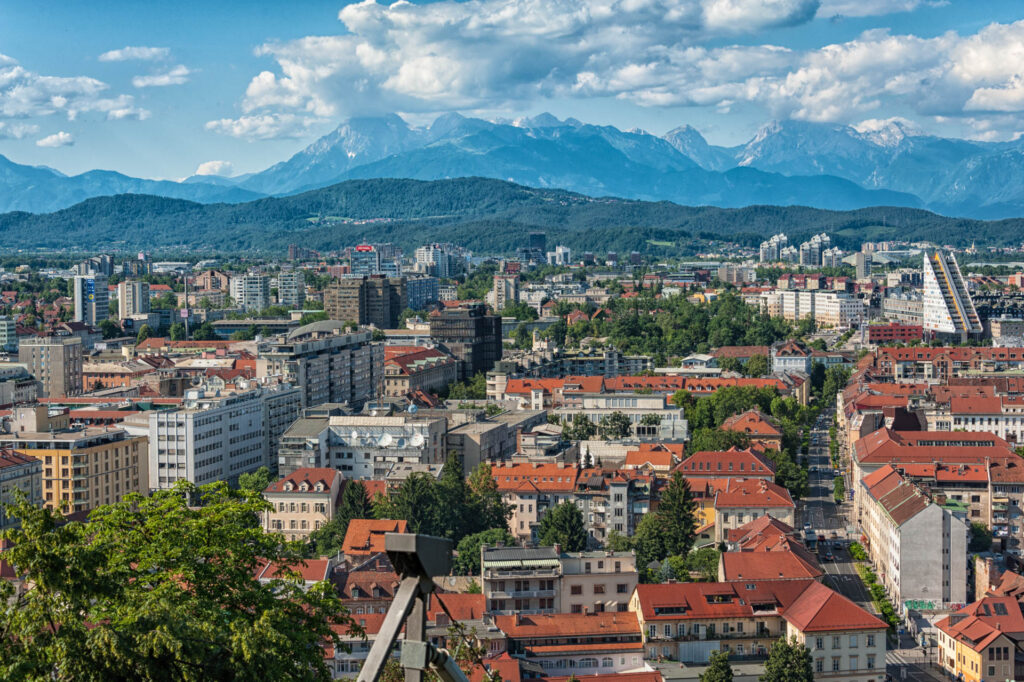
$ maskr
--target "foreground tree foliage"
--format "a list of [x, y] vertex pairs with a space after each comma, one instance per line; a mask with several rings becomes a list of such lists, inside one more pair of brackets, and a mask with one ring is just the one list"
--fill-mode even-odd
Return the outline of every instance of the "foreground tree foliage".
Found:
[[583, 518], [582, 513], [576, 505], [569, 501], [564, 501], [549, 510], [542, 518], [538, 534], [539, 544], [543, 546], [560, 545], [563, 551], [572, 552], [579, 552], [587, 549], [588, 537]]
[[285, 569], [265, 585], [256, 580], [256, 571], [269, 559], [288, 567], [301, 563], [301, 546], [265, 532], [251, 519], [270, 507], [256, 494], [233, 491], [221, 482], [200, 488], [181, 482], [174, 490], [155, 493], [150, 499], [133, 493], [120, 503], [96, 509], [86, 522], [65, 522], [58, 512], [36, 508], [23, 501], [8, 506], [8, 514], [21, 519], [21, 527], [4, 533], [11, 546], [3, 555], [30, 587], [15, 597], [10, 582], [0, 582], [0, 680], [32, 680], [329, 680], [320, 645], [330, 641], [340, 645], [331, 625], [348, 625], [350, 631], [359, 631], [331, 586], [322, 582], [305, 591], [293, 572]]
[[728, 661], [728, 652], [724, 651], [715, 651], [711, 653], [708, 666], [699, 678], [700, 682], [732, 682], [733, 678], [733, 672]]
[[814, 678], [812, 658], [808, 648], [794, 637], [788, 640], [783, 637], [778, 640], [772, 645], [765, 666], [764, 674], [759, 677], [760, 682], [813, 682]]

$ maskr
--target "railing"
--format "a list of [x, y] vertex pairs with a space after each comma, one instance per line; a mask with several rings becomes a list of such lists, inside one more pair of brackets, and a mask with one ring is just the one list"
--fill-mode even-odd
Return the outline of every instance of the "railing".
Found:
[[510, 591], [492, 591], [488, 593], [489, 598], [496, 599], [536, 598], [554, 597], [556, 594], [555, 590], [512, 590]]

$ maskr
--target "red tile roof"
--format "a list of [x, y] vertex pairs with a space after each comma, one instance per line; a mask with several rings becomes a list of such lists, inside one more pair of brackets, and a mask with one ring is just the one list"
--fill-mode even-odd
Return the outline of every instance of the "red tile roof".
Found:
[[844, 596], [837, 593], [820, 583], [812, 582], [794, 602], [782, 612], [783, 618], [803, 633], [820, 632], [887, 629], [887, 624]]
[[753, 476], [774, 478], [775, 465], [758, 450], [753, 448], [741, 449], [734, 447], [726, 451], [703, 451], [694, 453], [674, 469], [688, 476], [701, 476], [705, 475], [724, 476]]
[[550, 638], [570, 635], [574, 637], [603, 636], [601, 637], [630, 634], [640, 634], [639, 622], [635, 613], [629, 612], [606, 612], [589, 614], [522, 614], [494, 617], [495, 625], [510, 638]]
[[493, 466], [491, 472], [499, 490], [509, 492], [532, 487], [540, 491], [557, 492], [570, 492], [574, 490], [579, 473], [577, 469], [572, 467], [563, 467], [556, 464], [526, 464], [518, 463], [505, 466]]
[[277, 579], [286, 580], [290, 579], [289, 572], [296, 572], [304, 582], [319, 582], [327, 579], [331, 571], [331, 560], [326, 558], [316, 558], [314, 559], [306, 559], [294, 564], [283, 565], [273, 562], [264, 561], [256, 570], [255, 577], [259, 580], [270, 580]]
[[664, 620], [674, 621], [692, 619], [753, 617], [755, 605], [759, 610], [781, 610], [793, 602], [814, 581], [810, 579], [799, 580], [767, 581], [752, 581], [748, 583], [688, 583], [640, 584], [635, 588], [644, 622]]
[[782, 436], [782, 432], [767, 415], [756, 409], [753, 409], [727, 418], [722, 424], [721, 429], [749, 434], [753, 437], [770, 437], [777, 438]]
[[384, 551], [384, 538], [386, 533], [407, 533], [407, 520], [396, 520], [354, 519], [349, 523], [342, 548], [342, 553], [346, 555], [369, 555]]
[[823, 575], [822, 570], [809, 552], [800, 553], [792, 551], [740, 551], [738, 552], [726, 552], [721, 555], [722, 578], [726, 581], [795, 579], [810, 578], [815, 579]]
[[[316, 494], [316, 483], [322, 483], [325, 492], [329, 492], [336, 478], [342, 478], [341, 472], [332, 468], [299, 468], [289, 475], [268, 485], [264, 492], [269, 493], [299, 493], [306, 492]], [[300, 490], [302, 482], [308, 484], [309, 489], [305, 491]], [[293, 486], [292, 491], [286, 488], [290, 482]]]
[[788, 490], [781, 486], [763, 479], [743, 479], [729, 478], [726, 488], [718, 490], [715, 496], [715, 508], [741, 508], [758, 507], [766, 509], [775, 508], [791, 508], [795, 507], [794, 503]]
[[990, 433], [953, 431], [955, 432], [895, 431], [885, 427], [857, 440], [854, 446], [854, 453], [859, 463], [909, 463], [913, 462], [972, 463], [982, 464], [989, 460], [1015, 458], [1016, 454], [1006, 441]]

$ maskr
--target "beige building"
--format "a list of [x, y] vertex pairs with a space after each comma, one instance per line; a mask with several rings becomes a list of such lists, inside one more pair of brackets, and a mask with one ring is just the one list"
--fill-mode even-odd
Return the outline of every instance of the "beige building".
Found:
[[11, 450], [3, 449], [0, 453], [0, 532], [17, 525], [16, 521], [9, 518], [5, 513], [5, 505], [15, 502], [15, 491], [19, 490], [25, 495], [25, 500], [34, 506], [42, 506], [42, 466], [38, 459]]
[[338, 470], [326, 468], [302, 468], [271, 484], [265, 489], [263, 496], [272, 505], [272, 509], [263, 513], [263, 531], [281, 533], [290, 541], [307, 540], [310, 533], [332, 520], [343, 489], [343, 477]]
[[90, 511], [100, 506], [117, 502], [129, 493], [148, 491], [148, 437], [132, 437], [121, 429], [95, 428], [70, 428], [67, 409], [52, 412], [45, 406], [15, 407], [12, 417], [12, 434], [0, 434], [0, 447], [10, 448], [40, 460], [43, 468], [43, 500], [46, 507], [56, 509], [66, 505], [66, 512]]
[[150, 288], [148, 283], [140, 281], [127, 280], [121, 282], [117, 285], [118, 307], [118, 319], [127, 319], [134, 315], [146, 314], [150, 312]]
[[25, 364], [29, 372], [39, 383], [39, 397], [61, 397], [79, 395], [82, 389], [82, 374], [83, 352], [81, 339], [76, 337], [49, 336], [28, 338], [20, 342], [19, 351], [19, 362]]

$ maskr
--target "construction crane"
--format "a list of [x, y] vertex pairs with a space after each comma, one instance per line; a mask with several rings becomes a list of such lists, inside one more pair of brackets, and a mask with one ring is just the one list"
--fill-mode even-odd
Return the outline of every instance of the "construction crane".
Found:
[[423, 682], [423, 672], [430, 670], [436, 673], [443, 682], [469, 682], [467, 677], [447, 650], [435, 646], [425, 639], [427, 600], [435, 586], [432, 578], [449, 574], [451, 568], [452, 544], [450, 540], [426, 535], [393, 533], [386, 533], [385, 538], [385, 549], [394, 569], [401, 579], [398, 590], [360, 672], [357, 682], [377, 682], [404, 625], [405, 632], [400, 661], [405, 673], [405, 682]]

